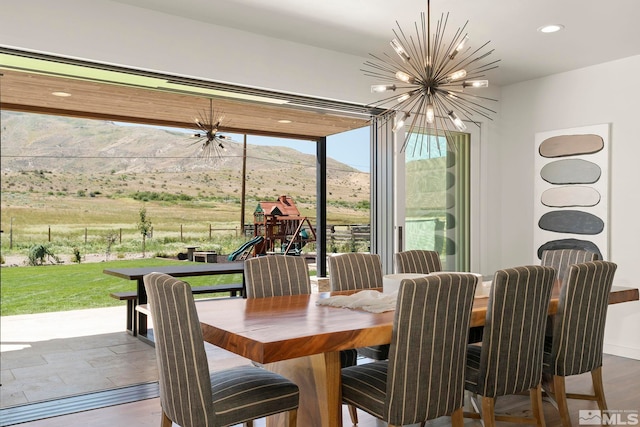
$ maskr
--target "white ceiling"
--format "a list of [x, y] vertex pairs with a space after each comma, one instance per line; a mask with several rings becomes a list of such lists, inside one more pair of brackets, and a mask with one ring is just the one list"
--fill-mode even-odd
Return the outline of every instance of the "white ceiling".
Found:
[[[499, 68], [488, 74], [492, 84], [505, 85], [640, 54], [640, 0], [610, 0], [602, 3], [591, 0], [432, 0], [431, 5], [432, 32], [441, 14], [449, 12], [448, 41], [453, 35], [454, 31], [468, 20], [467, 30], [475, 47], [490, 40], [489, 46], [495, 50], [490, 59], [500, 59]], [[139, 0], [113, 0], [122, 3], [197, 20], [365, 57], [370, 53], [378, 54], [386, 51], [397, 20], [405, 34], [414, 31], [414, 22], [420, 21], [420, 13], [427, 10], [427, 0]], [[565, 31], [553, 34], [543, 34], [536, 31], [541, 25], [556, 23], [565, 25]], [[611, 76], [612, 80], [625, 76]]]

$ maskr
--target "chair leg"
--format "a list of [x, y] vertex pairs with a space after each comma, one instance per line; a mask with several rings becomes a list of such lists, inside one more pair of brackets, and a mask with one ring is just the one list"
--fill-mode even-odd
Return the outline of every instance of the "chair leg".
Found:
[[591, 371], [592, 380], [593, 384], [594, 392], [598, 406], [601, 411], [607, 411], [607, 405], [604, 392], [602, 376], [602, 369], [603, 368], [599, 367]]
[[288, 427], [296, 427], [297, 425], [297, 409], [294, 409], [288, 412]]
[[481, 407], [481, 414], [482, 420], [484, 424], [484, 427], [495, 427], [495, 403], [493, 398], [485, 397], [481, 397], [482, 402]]
[[162, 412], [161, 423], [161, 427], [172, 427], [172, 422], [163, 410]]
[[357, 409], [354, 405], [348, 405], [348, 409], [352, 423], [354, 426], [358, 424]]
[[[451, 417], [452, 427], [463, 427], [464, 423], [464, 420], [463, 407], [461, 407], [457, 409], [451, 414]], [[425, 422], [421, 422], [421, 427], [425, 427]]]
[[553, 377], [554, 391], [554, 395], [555, 399], [558, 409], [563, 427], [570, 427], [572, 426], [568, 408], [565, 381], [565, 377], [554, 375]]
[[536, 387], [531, 389], [530, 394], [531, 404], [533, 412], [533, 416], [536, 421], [536, 425], [539, 427], [545, 427], [545, 422], [543, 409], [542, 404], [542, 388], [540, 383]]

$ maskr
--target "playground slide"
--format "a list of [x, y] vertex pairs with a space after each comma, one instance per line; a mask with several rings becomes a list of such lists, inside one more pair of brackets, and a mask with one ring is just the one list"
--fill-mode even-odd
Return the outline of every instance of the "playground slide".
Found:
[[264, 236], [257, 236], [242, 245], [235, 251], [231, 253], [228, 257], [229, 262], [230, 261], [234, 261], [247, 250], [264, 240]]

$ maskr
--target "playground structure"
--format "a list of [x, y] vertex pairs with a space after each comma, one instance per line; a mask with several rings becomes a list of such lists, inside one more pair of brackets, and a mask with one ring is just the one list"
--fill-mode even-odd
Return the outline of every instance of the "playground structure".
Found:
[[260, 201], [254, 212], [254, 239], [262, 237], [262, 241], [257, 241], [253, 246], [255, 256], [277, 253], [292, 255], [299, 255], [306, 243], [316, 240], [316, 233], [308, 218], [301, 216], [292, 198], [282, 194], [276, 201]]
[[228, 256], [228, 261], [244, 260], [248, 257], [252, 250], [253, 250], [254, 246], [260, 243], [264, 240], [264, 236], [255, 236], [250, 240], [246, 242]]

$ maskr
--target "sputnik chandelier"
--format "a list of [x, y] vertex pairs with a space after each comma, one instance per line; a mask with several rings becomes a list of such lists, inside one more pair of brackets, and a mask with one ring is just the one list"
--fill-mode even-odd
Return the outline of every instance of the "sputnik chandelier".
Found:
[[379, 83], [370, 87], [373, 93], [393, 92], [394, 94], [371, 105], [384, 110], [378, 116], [385, 122], [394, 120], [393, 132], [397, 132], [408, 124], [401, 151], [405, 151], [410, 135], [417, 131], [424, 139], [425, 134], [444, 135], [451, 145], [453, 132], [466, 130], [465, 120], [478, 124], [472, 116], [478, 114], [490, 120], [494, 111], [483, 105], [482, 101], [498, 101], [477, 95], [474, 89], [489, 87], [484, 73], [497, 67], [498, 60], [489, 63], [485, 60], [494, 50], [484, 51], [489, 41], [475, 49], [469, 48], [469, 37], [465, 30], [468, 22], [457, 31], [448, 44], [444, 39], [448, 16], [442, 15], [432, 36], [430, 21], [430, 0], [427, 0], [427, 16], [421, 13], [421, 27], [415, 22], [415, 35], [406, 36], [397, 21], [398, 31], [393, 30], [395, 37], [390, 43], [396, 55], [384, 53], [383, 58], [370, 54], [374, 59], [365, 62], [363, 71], [366, 75], [377, 79]]
[[198, 130], [191, 137], [198, 139], [191, 145], [200, 144], [199, 156], [210, 160], [213, 156], [221, 157], [221, 151], [225, 150], [224, 141], [233, 142], [232, 137], [219, 134], [219, 128], [224, 118], [224, 114], [220, 112], [216, 112], [213, 108], [212, 99], [210, 99], [209, 114], [201, 112], [198, 118], [193, 119]]

